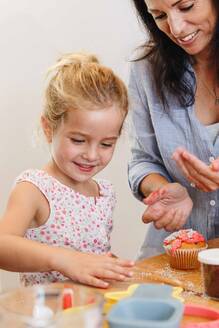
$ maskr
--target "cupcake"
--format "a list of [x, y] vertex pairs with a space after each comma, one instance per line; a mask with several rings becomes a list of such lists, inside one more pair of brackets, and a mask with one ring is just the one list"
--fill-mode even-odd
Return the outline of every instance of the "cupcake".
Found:
[[192, 229], [183, 229], [185, 230], [180, 230], [171, 234], [166, 238], [165, 237], [163, 246], [169, 258], [170, 264], [171, 267], [177, 269], [194, 269], [199, 268], [200, 264], [198, 261], [198, 252], [207, 248], [207, 245], [203, 235]]

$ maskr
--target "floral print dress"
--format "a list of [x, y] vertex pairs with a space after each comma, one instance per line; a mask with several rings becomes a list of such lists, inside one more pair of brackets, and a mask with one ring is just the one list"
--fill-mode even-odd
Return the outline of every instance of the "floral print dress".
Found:
[[[29, 182], [33, 184], [40, 190], [47, 200], [50, 208], [50, 214], [45, 224], [35, 228], [31, 228], [27, 230], [24, 237], [42, 243], [52, 246], [71, 248], [77, 251], [101, 254], [110, 251], [110, 234], [112, 230], [112, 216], [116, 200], [112, 185], [109, 181], [101, 179], [96, 179], [99, 189], [100, 197], [88, 197], [76, 192], [71, 188], [61, 183], [56, 179], [44, 171], [35, 169], [30, 169], [25, 171], [16, 179], [16, 183]], [[20, 273], [21, 281], [25, 286], [36, 284], [41, 284], [65, 280], [68, 279], [58, 272], [54, 271], [50, 272], [36, 272]], [[78, 263], [72, 263], [73, 266]]]

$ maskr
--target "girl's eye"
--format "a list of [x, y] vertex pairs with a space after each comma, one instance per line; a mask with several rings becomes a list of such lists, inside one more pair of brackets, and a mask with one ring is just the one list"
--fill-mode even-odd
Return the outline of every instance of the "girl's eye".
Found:
[[74, 144], [75, 143], [79, 144], [84, 142], [84, 140], [79, 139], [71, 138], [71, 140]]
[[109, 148], [113, 146], [113, 144], [102, 143], [101, 145], [104, 147]]

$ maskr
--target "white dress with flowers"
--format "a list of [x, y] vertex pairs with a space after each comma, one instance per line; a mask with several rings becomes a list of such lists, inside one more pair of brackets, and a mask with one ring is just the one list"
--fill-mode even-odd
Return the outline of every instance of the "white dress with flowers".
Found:
[[[112, 185], [109, 181], [101, 179], [94, 180], [98, 183], [100, 196], [98, 197], [88, 197], [76, 192], [71, 188], [61, 183], [56, 179], [48, 174], [44, 171], [35, 169], [29, 169], [24, 172], [16, 179], [16, 183], [20, 183], [25, 181], [34, 184], [42, 193], [48, 201], [50, 208], [50, 214], [45, 224], [35, 228], [31, 228], [27, 230], [24, 237], [42, 243], [53, 246], [71, 248], [78, 251], [100, 254], [110, 251], [110, 234], [112, 230], [112, 215], [116, 200]], [[21, 281], [25, 286], [30, 285], [47, 283], [66, 280], [67, 278], [57, 271], [51, 272], [42, 272], [20, 273]], [[72, 266], [77, 265], [77, 263], [72, 263]]]

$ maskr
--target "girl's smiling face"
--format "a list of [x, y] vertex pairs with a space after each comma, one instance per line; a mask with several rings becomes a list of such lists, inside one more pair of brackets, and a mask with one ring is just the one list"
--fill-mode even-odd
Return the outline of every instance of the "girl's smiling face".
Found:
[[174, 42], [189, 54], [195, 56], [203, 54], [208, 54], [209, 49], [208, 47], [214, 33], [217, 20], [217, 13], [212, 0], [145, 0], [149, 12], [153, 16], [158, 28], [162, 31]]
[[64, 183], [72, 185], [85, 182], [102, 170], [110, 162], [115, 148], [116, 142], [119, 136], [125, 116], [123, 112], [114, 105], [110, 107], [96, 110], [75, 109], [68, 111], [67, 115], [54, 132], [49, 127], [45, 119], [42, 120], [44, 130], [51, 147], [51, 153], [53, 161], [53, 169], [59, 177]]

